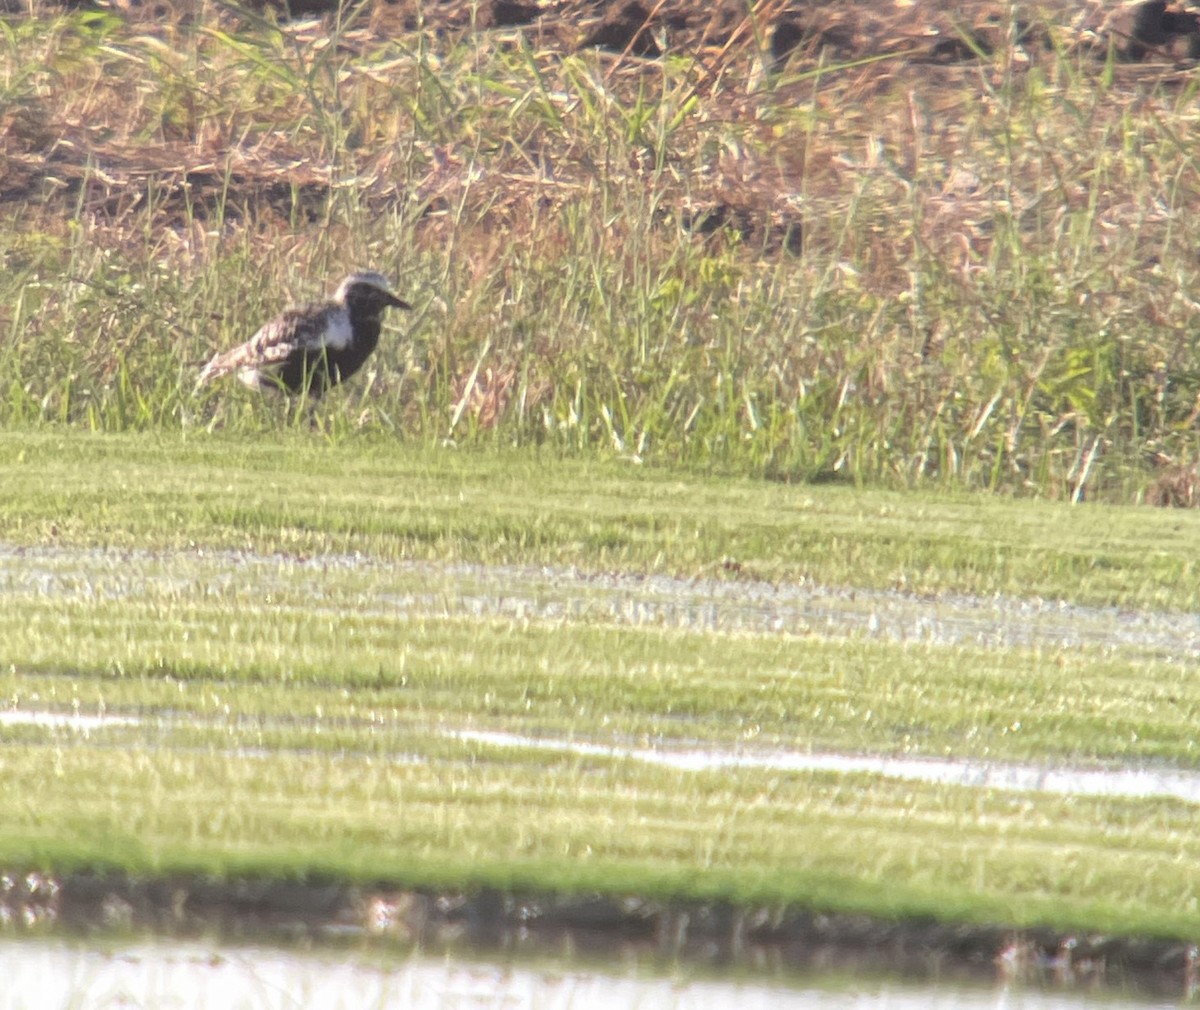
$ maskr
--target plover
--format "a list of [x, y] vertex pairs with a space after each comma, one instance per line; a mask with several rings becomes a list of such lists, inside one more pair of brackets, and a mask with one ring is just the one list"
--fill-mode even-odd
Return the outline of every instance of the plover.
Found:
[[201, 371], [197, 385], [236, 371], [241, 382], [252, 388], [278, 387], [294, 394], [304, 392], [314, 397], [357, 372], [378, 344], [383, 310], [388, 307], [411, 309], [411, 305], [392, 294], [388, 280], [377, 272], [359, 271], [344, 278], [330, 300], [287, 309], [281, 315], [261, 327], [248, 342], [213, 357]]

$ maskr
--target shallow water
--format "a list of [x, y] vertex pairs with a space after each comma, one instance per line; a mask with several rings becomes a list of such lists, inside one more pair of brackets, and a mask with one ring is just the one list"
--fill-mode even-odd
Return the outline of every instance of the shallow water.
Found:
[[1150, 768], [1089, 769], [1066, 766], [1043, 766], [983, 761], [855, 755], [778, 750], [768, 751], [634, 747], [628, 748], [569, 740], [487, 731], [464, 730], [449, 733], [456, 738], [494, 745], [632, 759], [679, 770], [702, 771], [736, 767], [758, 768], [786, 771], [818, 771], [871, 774], [923, 782], [1012, 791], [1036, 791], [1070, 795], [1137, 797], [1165, 796], [1200, 804], [1200, 773]]
[[165, 592], [209, 598], [270, 599], [274, 608], [322, 612], [322, 607], [344, 608], [348, 591], [330, 590], [342, 578], [353, 577], [354, 610], [366, 614], [501, 617], [525, 620], [566, 620], [734, 633], [845, 636], [1004, 648], [1037, 646], [1127, 648], [1150, 651], [1164, 658], [1191, 661], [1200, 655], [1200, 614], [1171, 614], [998, 597], [983, 598], [954, 594], [923, 596], [900, 592], [834, 589], [809, 585], [617, 574], [593, 575], [565, 569], [414, 562], [385, 563], [353, 555], [324, 555], [314, 558], [208, 550], [164, 551], [0, 546], [0, 595], [65, 599], [129, 599]]
[[145, 1010], [372, 1010], [377, 1007], [410, 1010], [701, 1010], [921, 1010], [995, 1008], [1030, 1010], [1076, 1010], [1087, 1007], [1140, 1008], [1165, 1005], [1162, 996], [1064, 988], [1054, 980], [1035, 985], [1004, 980], [976, 983], [959, 980], [908, 982], [901, 978], [838, 972], [789, 975], [768, 971], [766, 979], [702, 976], [677, 967], [665, 973], [650, 971], [634, 962], [600, 970], [568, 958], [528, 965], [513, 960], [325, 950], [296, 951], [201, 942], [109, 942], [100, 950], [52, 940], [0, 940], [0, 1010], [93, 1010], [136, 1007]]
[[[726, 768], [753, 768], [783, 771], [812, 771], [845, 774], [862, 774], [972, 788], [1068, 795], [1142, 798], [1163, 796], [1200, 804], [1200, 773], [1147, 766], [1108, 768], [1039, 765], [964, 759], [910, 758], [771, 749], [670, 746], [649, 747], [590, 742], [583, 740], [464, 729], [444, 731], [447, 737], [491, 746], [521, 748], [637, 761], [683, 771], [708, 771]], [[114, 714], [65, 713], [32, 709], [0, 710], [0, 726], [28, 726], [69, 731], [90, 737], [107, 729], [141, 725], [146, 721], [138, 717]], [[170, 724], [200, 726], [203, 722], [185, 717], [158, 715], [151, 721], [160, 727]], [[248, 757], [255, 756], [243, 748], [238, 752]]]

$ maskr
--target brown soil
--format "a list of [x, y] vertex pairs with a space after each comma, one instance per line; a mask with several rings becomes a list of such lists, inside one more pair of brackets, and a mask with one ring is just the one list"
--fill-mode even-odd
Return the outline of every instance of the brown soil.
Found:
[[[1146, 76], [1176, 73], [1180, 61], [1200, 55], [1200, 22], [1195, 14], [1157, 0], [1132, 5], [1048, 0], [1029, 19], [1011, 23], [1010, 6], [993, 0], [813, 3], [808, 0], [716, 0], [703, 6], [688, 0], [512, 0], [375, 0], [374, 5], [342, 15], [352, 18], [341, 45], [362, 50], [383, 39], [423, 32], [436, 48], [476, 32], [485, 45], [511, 46], [523, 41], [542, 60], [592, 47], [603, 54], [609, 86], [637, 88], [664, 54], [693, 60], [694, 94], [707, 102], [706, 117], [754, 124], [758, 99], [745, 88], [726, 88], [726, 79], [774, 77], [773, 101], [802, 105], [815, 100], [845, 110], [846, 143], [866, 142], [863, 112], [880, 93], [908, 93], [931, 136], [948, 129], [957, 113], [938, 95], [961, 95], [964, 84], [1005, 64], [1027, 66], [1055, 51], [1082, 51], [1100, 67], [1111, 47], [1125, 62], [1124, 78], [1133, 87]], [[290, 219], [318, 218], [334, 182], [325, 160], [278, 134], [264, 137], [256, 150], [246, 150], [233, 138], [127, 136], [94, 120], [97, 110], [67, 103], [0, 109], [0, 202], [34, 202], [49, 192], [67, 208], [78, 206], [114, 221], [153, 200], [167, 217], [202, 219], [220, 203], [226, 219], [269, 210]], [[468, 190], [483, 230], [513, 227], [592, 182], [570, 151], [521, 150], [493, 157], [487, 179], [467, 182], [470, 160], [452, 146], [420, 151], [424, 178], [399, 178], [393, 150], [356, 152], [362, 200], [375, 208], [399, 201], [420, 206], [433, 241], [446, 240], [440, 226]], [[752, 158], [731, 159], [687, 180], [687, 191], [660, 204], [661, 213], [697, 236], [731, 233], [759, 252], [800, 253], [805, 236], [794, 194], [844, 191], [835, 157], [752, 131], [747, 136], [754, 146], [774, 145], [769, 164]], [[236, 9], [199, 0], [98, 0], [135, 20], [184, 22], [197, 17], [237, 20]], [[266, 0], [286, 16], [328, 18], [332, 0]], [[317, 44], [328, 31], [324, 21], [295, 21], [289, 30], [299, 45]], [[945, 205], [955, 216], [953, 234], [972, 236], [971, 200], [952, 199]], [[553, 162], [555, 183], [528, 183], [530, 166]], [[0, 0], [0, 10], [25, 11], [28, 0]], [[818, 84], [804, 74], [818, 67], [828, 68]], [[111, 109], [114, 98], [97, 92], [93, 101]]]

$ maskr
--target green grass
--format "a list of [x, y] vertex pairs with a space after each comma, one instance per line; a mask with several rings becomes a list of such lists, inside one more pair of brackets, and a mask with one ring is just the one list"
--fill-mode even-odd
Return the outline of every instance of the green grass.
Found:
[[[0, 838], [0, 864], [155, 874], [267, 875], [455, 888], [486, 885], [790, 903], [855, 912], [1178, 936], [1195, 934], [1193, 805], [1178, 800], [1085, 798], [975, 790], [874, 777], [748, 768], [682, 773], [619, 756], [582, 756], [456, 739], [457, 730], [496, 730], [606, 744], [791, 749], [1035, 762], [1200, 767], [1193, 739], [1200, 698], [1188, 661], [1130, 646], [1010, 648], [889, 642], [836, 626], [794, 634], [708, 631], [614, 618], [604, 583], [539, 574], [539, 565], [698, 576], [701, 594], [761, 570], [774, 578], [906, 584], [957, 592], [1048, 586], [1086, 552], [1088, 526], [1116, 563], [1098, 567], [1092, 597], [1187, 607], [1193, 591], [1181, 578], [1163, 587], [1154, 541], [1170, 529], [1184, 555], [1196, 534], [1176, 513], [817, 487], [803, 489], [608, 462], [413, 447], [288, 432], [268, 439], [38, 433], [0, 436], [0, 541], [38, 549], [8, 562], [0, 624], [0, 695], [15, 709], [134, 715], [141, 721], [83, 733], [24, 725], [0, 728], [0, 802], [8, 812]], [[888, 565], [859, 571], [843, 551], [813, 554], [822, 529], [890, 549]], [[509, 616], [467, 617], [470, 597], [492, 594], [544, 604]], [[729, 555], [746, 558], [740, 575], [722, 564]]]
[[1188, 804], [1159, 801], [1106, 801], [986, 794], [864, 777], [729, 771], [714, 773], [661, 772], [620, 761], [497, 754], [476, 745], [420, 765], [355, 755], [276, 752], [254, 758], [204, 750], [125, 747], [104, 751], [101, 779], [95, 746], [58, 739], [49, 746], [6, 744], [3, 796], [12, 826], [0, 839], [0, 858], [67, 868], [122, 870], [137, 874], [195, 872], [344, 879], [366, 883], [449, 887], [489, 886], [726, 899], [748, 903], [790, 903], [886, 916], [931, 915], [946, 919], [1186, 936], [1198, 925], [1186, 869], [1200, 857]]
[[380, 558], [443, 559], [491, 563], [541, 563], [719, 577], [733, 567], [754, 578], [925, 592], [995, 593], [1190, 611], [1200, 600], [1196, 526], [1186, 514], [1137, 508], [1090, 508], [953, 494], [923, 495], [831, 485], [802, 487], [629, 464], [619, 460], [563, 458], [554, 452], [403, 447], [388, 439], [355, 438], [332, 444], [306, 435], [93, 437], [51, 432], [0, 434], [0, 536], [9, 541], [183, 547], [193, 544], [306, 554], [361, 551]]
[[[887, 487], [931, 483], [1061, 499], [1133, 501], [1196, 461], [1196, 263], [1186, 219], [1200, 194], [1188, 137], [1196, 128], [1195, 81], [1120, 69], [1063, 44], [1051, 51], [998, 49], [990, 62], [962, 67], [800, 60], [765, 78], [752, 34], [715, 64], [685, 53], [636, 67], [482, 31], [372, 30], [365, 15], [325, 27], [329, 45], [313, 45], [310, 26], [280, 26], [222, 5], [221, 14], [147, 27], [94, 11], [0, 22], [1, 127], [12, 199], [0, 208], [0, 332], [0, 421], [9, 425], [68, 424], [96, 430], [177, 430], [198, 424], [253, 432], [307, 419], [225, 387], [193, 396], [195, 368], [215, 350], [245, 339], [288, 301], [323, 295], [352, 264], [385, 270], [419, 310], [388, 327], [379, 357], [318, 415], [329, 430], [627, 455], [797, 481], [836, 474]], [[700, 239], [684, 223], [729, 199], [755, 224]], [[803, 232], [803, 249], [791, 255], [770, 237], [782, 214]], [[1051, 1], [1022, 15], [1053, 29], [1071, 19]]]
[[[625, 740], [1198, 767], [1191, 734], [1200, 700], [1186, 657], [1126, 646], [1033, 649], [898, 643], [814, 625], [795, 635], [634, 625], [603, 613], [464, 616], [470, 593], [498, 591], [453, 562], [882, 590], [1047, 599], [1185, 614], [1200, 606], [1199, 534], [1190, 514], [1104, 505], [1185, 494], [1197, 456], [1196, 256], [1188, 216], [1197, 203], [1195, 81], [1085, 56], [1065, 42], [950, 67], [799, 56], [770, 76], [755, 45], [620, 66], [596, 53], [540, 49], [537, 36], [381, 28], [367, 11], [314, 31], [223, 6], [218, 14], [141, 24], [94, 10], [0, 20], [0, 294], [0, 543], [61, 549], [25, 562], [48, 567], [50, 592], [7, 586], [0, 620], [0, 696], [18, 708], [136, 713], [145, 721], [84, 736], [26, 726], [0, 728], [0, 861], [22, 865], [338, 877], [458, 887], [473, 882], [802, 902], [824, 908], [1195, 936], [1193, 808], [1181, 802], [1008, 795], [852, 776], [735, 771], [683, 774], [615, 758], [562, 757], [460, 741], [445, 732], [475, 727]], [[310, 409], [223, 385], [194, 393], [196, 368], [292, 301], [324, 294], [352, 265], [382, 269], [415, 305], [356, 379]], [[697, 236], [686, 222], [724, 199], [747, 202], [750, 227]], [[802, 228], [804, 248], [779, 248], [779, 216]], [[1022, 14], [1055, 27], [1062, 7]]]
[[[331, 748], [380, 739], [381, 727], [343, 729], [339, 720], [387, 719], [389, 747], [425, 725], [484, 728], [619, 740], [654, 739], [892, 754], [1010, 759], [1104, 760], [1161, 759], [1177, 765], [1200, 766], [1193, 733], [1200, 697], [1183, 664], [1122, 652], [1115, 658], [1094, 648], [1003, 650], [783, 636], [726, 635], [582, 625], [549, 619], [503, 622], [437, 616], [437, 601], [408, 614], [353, 617], [361, 597], [330, 592], [318, 617], [270, 592], [269, 605], [181, 598], [179, 591], [161, 590], [136, 603], [18, 601], [8, 607], [0, 626], [9, 671], [0, 675], [0, 691], [15, 704], [96, 711], [161, 710], [219, 722], [222, 735], [254, 746], [264, 733], [293, 747], [310, 740], [313, 719]], [[247, 572], [247, 596], [269, 593]], [[287, 714], [303, 721], [296, 728], [277, 724]], [[223, 709], [231, 697], [238, 698], [235, 716]]]

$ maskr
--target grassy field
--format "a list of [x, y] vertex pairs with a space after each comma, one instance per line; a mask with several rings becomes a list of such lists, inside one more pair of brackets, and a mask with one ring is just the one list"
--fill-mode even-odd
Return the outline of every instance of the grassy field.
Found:
[[[1185, 608], [1193, 604], [1195, 576], [1161, 567], [1191, 549], [1198, 532], [1169, 512], [772, 484], [509, 452], [407, 448], [362, 438], [337, 446], [304, 431], [254, 439], [226, 434], [195, 437], [34, 432], [0, 436], [0, 541], [29, 550], [3, 563], [0, 693], [9, 708], [134, 718], [88, 733], [35, 725], [0, 727], [0, 802], [10, 812], [0, 836], [0, 861], [11, 865], [318, 877], [436, 886], [475, 884], [804, 903], [834, 909], [1186, 936], [1200, 928], [1189, 880], [1198, 856], [1193, 805], [1178, 800], [1086, 798], [976, 790], [855, 775], [742, 768], [684, 773], [621, 757], [504, 747], [455, 736], [461, 731], [493, 730], [603, 744], [807, 750], [1061, 763], [1200, 767], [1193, 734], [1200, 702], [1188, 660], [1131, 646], [1018, 648], [881, 641], [853, 631], [724, 633], [554, 611], [464, 616], [461, 599], [481, 592], [470, 574], [512, 565], [511, 596], [526, 592], [517, 573], [553, 566], [679, 575], [737, 588], [755, 578], [988, 594], [1027, 586], [1067, 598], [1093, 522], [1103, 521], [1107, 561], [1079, 583], [1090, 600]], [[1170, 529], [1178, 550], [1158, 549]]]
[[506, 563], [580, 564], [593, 571], [629, 569], [687, 576], [741, 573], [751, 578], [924, 592], [996, 593], [1169, 610], [1194, 610], [1200, 598], [1194, 523], [1189, 512], [1135, 508], [1088, 508], [965, 494], [919, 495], [838, 485], [796, 486], [531, 450], [403, 447], [389, 438], [349, 436], [339, 443], [301, 433], [218, 437], [159, 434], [94, 437], [69, 432], [29, 431], [0, 434], [0, 528], [9, 542], [182, 547], [194, 544], [307, 554], [361, 551], [375, 557]]
[[[1200, 934], [1194, 807], [1184, 802], [1013, 794], [823, 773], [669, 771], [627, 758], [503, 748], [453, 735], [484, 729], [610, 741], [1197, 768], [1192, 653], [1129, 645], [1016, 647], [891, 641], [829, 627], [798, 634], [643, 625], [568, 612], [463, 614], [475, 586], [463, 564], [670, 576], [714, 585], [805, 584], [936, 598], [1001, 596], [1184, 614], [1200, 603], [1194, 513], [1134, 506], [1148, 498], [1196, 504], [1197, 268], [1190, 218], [1198, 201], [1196, 76], [1081, 49], [1061, 30], [1063, 5], [1024, 9], [1047, 41], [1033, 48], [1007, 23], [1002, 44], [950, 66], [807, 50], [774, 67], [754, 31], [736, 47], [625, 61], [530, 33], [384, 25], [388, 4], [329, 21], [286, 24], [222, 3], [144, 23], [92, 10], [0, 17], [0, 559], [0, 706], [16, 710], [122, 714], [137, 720], [90, 732], [0, 723], [0, 861], [15, 866], [273, 874], [452, 886], [489, 883], [807, 903], [819, 907], [1184, 936]], [[193, 390], [198, 365], [292, 302], [322, 295], [353, 267], [381, 269], [416, 306], [352, 383], [304, 410], [227, 385]], [[730, 210], [730, 227], [700, 227], [715, 206]]]

